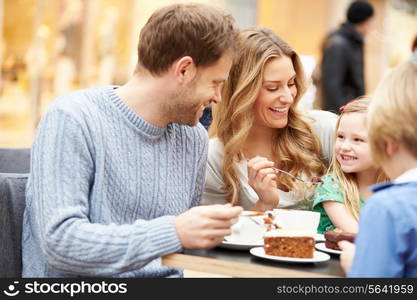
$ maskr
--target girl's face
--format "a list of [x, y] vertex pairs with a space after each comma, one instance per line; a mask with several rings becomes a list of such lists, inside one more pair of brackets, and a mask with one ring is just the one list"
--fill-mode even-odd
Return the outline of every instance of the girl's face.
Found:
[[287, 126], [289, 109], [293, 102], [297, 94], [297, 89], [295, 82], [296, 73], [291, 59], [287, 56], [278, 57], [270, 59], [265, 65], [264, 69], [262, 86], [254, 105], [254, 109], [255, 117], [254, 126], [270, 128], [283, 128]]
[[370, 149], [367, 140], [367, 133], [365, 125], [365, 113], [360, 113], [354, 112], [352, 113], [346, 113], [342, 115], [336, 135], [336, 140], [334, 149], [337, 160], [339, 163], [344, 173], [357, 173], [366, 171], [373, 167]]

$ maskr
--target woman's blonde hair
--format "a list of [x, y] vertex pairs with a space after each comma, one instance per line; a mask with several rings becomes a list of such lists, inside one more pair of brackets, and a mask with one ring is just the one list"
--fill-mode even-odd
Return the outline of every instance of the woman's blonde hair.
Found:
[[417, 128], [416, 124], [417, 116], [417, 54], [415, 54], [414, 59], [402, 64], [397, 67], [385, 78], [379, 84], [372, 98], [373, 99], [369, 109], [367, 124], [371, 150], [374, 162], [379, 165], [386, 157], [387, 138], [402, 144], [416, 159], [417, 157]]
[[[231, 69], [229, 76], [222, 91], [222, 102], [213, 107], [213, 119], [209, 132], [210, 137], [218, 137], [224, 146], [223, 178], [225, 183], [226, 195], [227, 200], [233, 204], [239, 204], [239, 197], [240, 181], [235, 168], [235, 163], [243, 159], [242, 149], [248, 137], [254, 121], [253, 107], [263, 83], [263, 73], [266, 63], [274, 58], [286, 56], [291, 59], [296, 73], [295, 84], [297, 88], [297, 94], [288, 112], [288, 124], [285, 128], [277, 129], [273, 142], [273, 155], [279, 159], [279, 167], [295, 175], [305, 174], [310, 175], [323, 174], [325, 170], [324, 161], [321, 156], [321, 148], [318, 138], [314, 135], [306, 117], [299, 112], [296, 107], [306, 88], [304, 73], [300, 59], [296, 52], [270, 29], [260, 27], [243, 30], [239, 35], [237, 49], [238, 57]], [[290, 189], [294, 188], [294, 182], [287, 176], [278, 173], [278, 180]]]
[[[333, 153], [328, 174], [329, 173], [337, 177], [341, 187], [344, 199], [344, 203], [352, 215], [358, 220], [360, 208], [360, 198], [357, 179], [355, 173], [344, 173], [338, 161], [337, 162], [336, 154]], [[341, 119], [345, 115], [351, 113], [361, 113], [366, 114], [370, 103], [370, 97], [360, 97], [345, 105], [340, 110], [340, 115], [337, 121], [334, 139], [335, 141], [337, 138], [337, 133]], [[381, 169], [377, 169], [375, 179], [376, 183], [389, 180]]]

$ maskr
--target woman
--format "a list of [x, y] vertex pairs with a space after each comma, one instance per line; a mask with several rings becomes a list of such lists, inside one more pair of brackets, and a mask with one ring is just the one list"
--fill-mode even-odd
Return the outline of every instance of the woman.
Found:
[[228, 203], [240, 205], [249, 210], [265, 211], [278, 207], [287, 208], [310, 209], [314, 186], [296, 182], [289, 176], [270, 168], [275, 166], [297, 176], [307, 179], [324, 174], [332, 149], [332, 135], [337, 117], [330, 112], [316, 111], [310, 112], [311, 117], [301, 113], [296, 107], [305, 90], [305, 81], [303, 69], [299, 57], [289, 45], [267, 28], [246, 29], [240, 33], [238, 50], [239, 56], [231, 71], [223, 89], [222, 102], [213, 107], [213, 119], [209, 133], [210, 137], [209, 154], [205, 190], [203, 197], [203, 204]]

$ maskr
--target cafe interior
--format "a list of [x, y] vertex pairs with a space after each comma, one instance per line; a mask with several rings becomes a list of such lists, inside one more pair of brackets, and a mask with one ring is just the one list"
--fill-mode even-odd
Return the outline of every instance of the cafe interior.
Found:
[[[110, 85], [123, 85], [134, 70], [137, 58], [136, 45], [141, 28], [154, 10], [169, 3], [189, 1], [169, 0], [0, 0], [0, 148], [30, 148], [39, 122], [51, 103], [59, 95], [83, 88]], [[316, 65], [320, 63], [322, 42], [328, 33], [339, 26], [345, 20], [345, 11], [351, 0], [202, 0], [197, 2], [207, 3], [221, 8], [233, 15], [240, 29], [258, 25], [268, 27], [285, 40], [300, 54], [308, 80], [308, 88], [299, 105], [302, 109], [309, 110], [314, 108], [316, 88], [311, 78]], [[370, 95], [381, 79], [388, 71], [409, 58], [412, 44], [417, 32], [417, 0], [369, 0], [376, 12], [372, 29], [366, 36], [364, 52], [366, 93]], [[313, 267], [305, 267], [299, 264], [276, 265], [272, 262], [257, 261], [256, 268], [245, 268], [255, 259], [247, 256], [248, 245], [225, 244], [207, 256], [194, 256], [192, 260], [187, 253], [164, 257], [162, 262], [167, 266], [180, 267], [185, 270], [185, 277], [256, 277], [261, 275], [267, 277], [312, 277], [343, 276], [335, 253], [330, 253], [332, 259], [326, 263], [319, 263]], [[230, 262], [228, 256], [234, 256]]]

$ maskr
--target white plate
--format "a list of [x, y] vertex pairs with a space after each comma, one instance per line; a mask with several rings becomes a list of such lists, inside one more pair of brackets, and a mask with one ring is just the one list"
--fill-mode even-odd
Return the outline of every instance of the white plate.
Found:
[[263, 240], [262, 240], [255, 242], [249, 243], [251, 242], [243, 242], [231, 241], [223, 240], [223, 241], [219, 246], [223, 248], [238, 250], [250, 250], [251, 248], [263, 246]]
[[325, 245], [325, 243], [317, 243], [315, 246], [317, 250], [318, 250], [329, 253], [336, 254], [341, 254], [342, 252], [343, 251], [327, 248]]
[[271, 260], [286, 262], [302, 263], [321, 262], [326, 261], [330, 259], [330, 257], [328, 254], [318, 251], [314, 251], [313, 258], [296, 258], [290, 257], [274, 256], [265, 254], [264, 248], [262, 247], [258, 247], [250, 249], [250, 253], [255, 256]]

